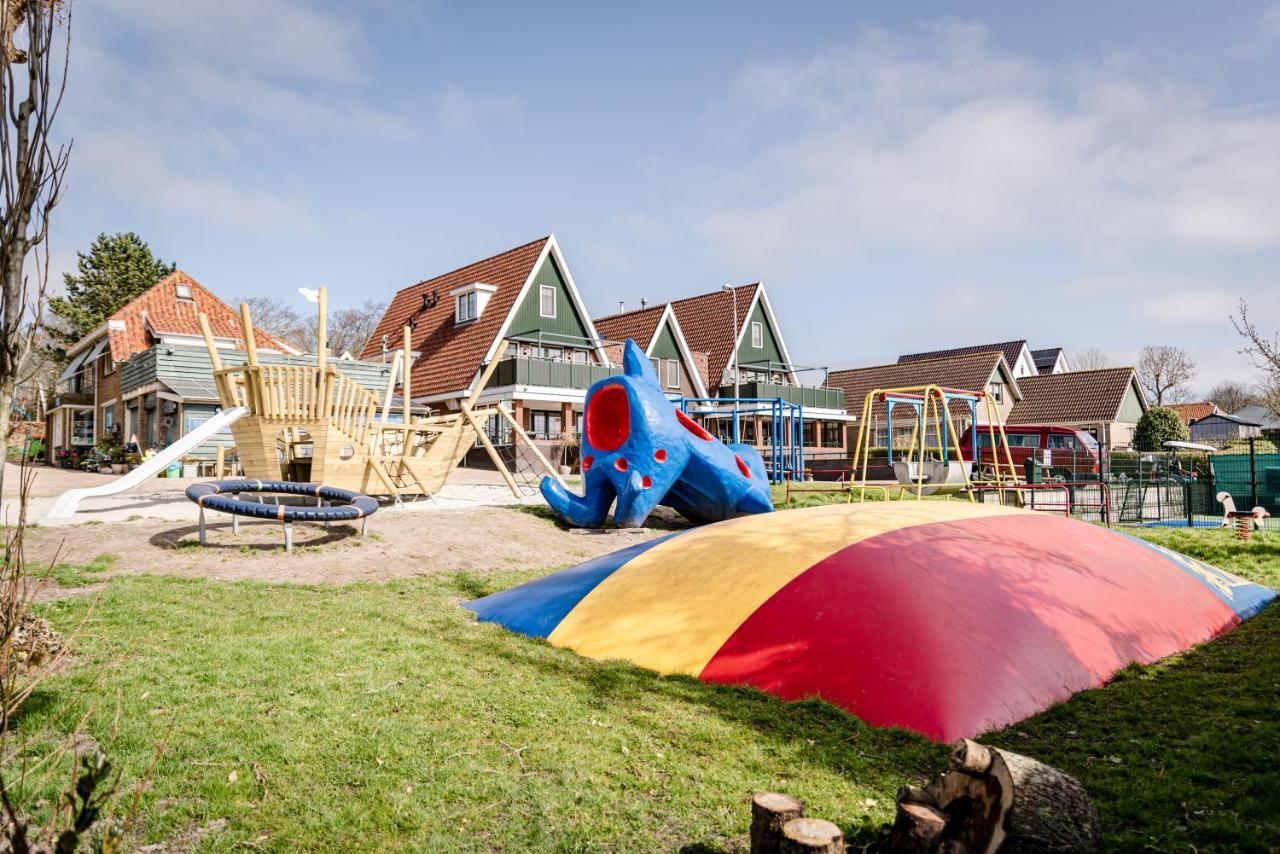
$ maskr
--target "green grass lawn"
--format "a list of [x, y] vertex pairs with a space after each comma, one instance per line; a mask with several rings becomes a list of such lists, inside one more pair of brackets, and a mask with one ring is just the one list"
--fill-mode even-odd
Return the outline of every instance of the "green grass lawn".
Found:
[[[122, 715], [110, 754], [123, 766], [126, 783], [141, 776], [158, 742], [165, 748], [142, 804], [137, 842], [195, 838], [204, 850], [362, 849], [732, 849], [744, 843], [752, 792], [779, 788], [806, 799], [812, 813], [836, 820], [858, 845], [877, 842], [898, 786], [944, 766], [945, 748], [904, 732], [875, 730], [823, 702], [787, 704], [759, 693], [655, 675], [623, 664], [594, 662], [473, 620], [457, 603], [526, 580], [526, 574], [436, 577], [398, 583], [330, 588], [208, 582], [149, 576], [113, 577], [106, 586], [72, 668], [33, 695], [19, 724], [33, 754], [43, 753], [100, 697], [89, 730], [107, 742], [118, 690]], [[1157, 666], [1129, 668], [1113, 683], [985, 739], [1076, 773], [1096, 798], [1111, 850], [1266, 850], [1280, 844], [1280, 608], [1273, 606], [1229, 636]], [[1280, 582], [1280, 536], [1239, 545], [1225, 531], [1161, 531], [1147, 533], [1152, 539], [1273, 585]], [[41, 608], [62, 629], [74, 625], [91, 602], [78, 597]], [[193, 830], [212, 825], [219, 830], [192, 837]]]

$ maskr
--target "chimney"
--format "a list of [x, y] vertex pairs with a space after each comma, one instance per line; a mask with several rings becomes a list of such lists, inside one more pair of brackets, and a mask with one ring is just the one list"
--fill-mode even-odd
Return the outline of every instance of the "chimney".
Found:
[[625, 302], [619, 299], [618, 306], [618, 313], [620, 314], [625, 312]]

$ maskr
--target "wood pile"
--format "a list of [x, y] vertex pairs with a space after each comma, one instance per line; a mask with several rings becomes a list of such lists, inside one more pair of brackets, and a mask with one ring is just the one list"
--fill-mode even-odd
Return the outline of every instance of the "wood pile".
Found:
[[[1099, 820], [1093, 802], [1078, 780], [1030, 757], [964, 739], [953, 744], [948, 769], [926, 787], [904, 786], [898, 792], [896, 817], [885, 849], [896, 854], [1031, 854], [1038, 851], [1059, 854], [1091, 854], [1102, 850]], [[752, 854], [792, 854], [796, 852], [845, 852], [841, 829], [831, 822], [804, 816], [804, 803], [790, 795], [768, 792], [754, 796], [750, 837]]]

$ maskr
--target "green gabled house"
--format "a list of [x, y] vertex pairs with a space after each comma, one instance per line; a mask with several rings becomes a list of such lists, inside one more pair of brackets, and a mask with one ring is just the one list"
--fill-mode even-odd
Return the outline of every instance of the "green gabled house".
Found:
[[[413, 401], [440, 410], [452, 410], [470, 394], [485, 367], [494, 359], [501, 360], [480, 398], [480, 403], [503, 403], [537, 444], [556, 457], [563, 433], [577, 431], [586, 391], [597, 380], [617, 373], [587, 311], [554, 235], [550, 235], [402, 289], [393, 298], [363, 355], [372, 359], [384, 344], [392, 349], [400, 345], [403, 327], [411, 327], [412, 362], [409, 393]], [[495, 445], [513, 447], [512, 436], [503, 423], [494, 418], [487, 428]]]
[[596, 329], [606, 341], [606, 349], [613, 364], [621, 364], [623, 346], [626, 340], [634, 340], [650, 359], [661, 386], [668, 395], [691, 398], [707, 397], [707, 354], [691, 350], [670, 304], [663, 304], [595, 319]]

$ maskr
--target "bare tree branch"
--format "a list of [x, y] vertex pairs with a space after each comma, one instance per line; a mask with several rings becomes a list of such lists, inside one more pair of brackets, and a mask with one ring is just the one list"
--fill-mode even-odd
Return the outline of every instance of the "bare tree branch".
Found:
[[1171, 403], [1183, 402], [1190, 393], [1190, 384], [1197, 374], [1197, 365], [1183, 349], [1169, 345], [1146, 345], [1140, 353], [1137, 368], [1139, 382], [1154, 405], [1161, 406]]
[[[5, 0], [0, 7], [0, 37], [5, 41], [0, 51], [0, 98], [5, 120], [0, 122], [0, 199], [3, 203], [3, 219], [0, 223], [0, 461], [6, 458], [12, 407], [18, 384], [27, 372], [36, 339], [40, 333], [48, 289], [49, 254], [48, 239], [51, 214], [60, 201], [72, 143], [55, 143], [52, 131], [65, 93], [70, 49], [70, 7], [65, 7], [65, 27], [61, 27], [64, 7], [60, 0]], [[25, 50], [15, 43], [16, 34], [25, 30]], [[56, 33], [65, 32], [65, 41], [59, 45]], [[3, 486], [3, 468], [0, 464], [0, 490]]]

